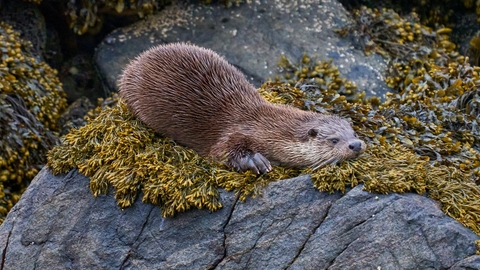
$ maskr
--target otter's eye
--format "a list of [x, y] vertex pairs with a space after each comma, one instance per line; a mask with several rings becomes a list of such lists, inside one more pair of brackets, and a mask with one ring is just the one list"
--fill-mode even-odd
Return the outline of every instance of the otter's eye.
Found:
[[358, 136], [355, 132], [354, 137], [357, 138], [358, 138]]
[[331, 139], [331, 141], [333, 144], [337, 144], [339, 140], [337, 139]]

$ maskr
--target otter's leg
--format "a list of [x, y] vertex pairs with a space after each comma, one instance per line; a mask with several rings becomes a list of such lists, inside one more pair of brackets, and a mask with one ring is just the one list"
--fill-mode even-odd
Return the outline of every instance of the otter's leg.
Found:
[[272, 169], [270, 163], [263, 155], [259, 153], [255, 153], [248, 151], [241, 153], [237, 152], [233, 152], [228, 155], [227, 160], [227, 166], [231, 167], [241, 172], [245, 171], [250, 170], [258, 174], [268, 173]]
[[217, 143], [212, 149], [211, 154], [215, 157], [221, 156], [226, 157], [225, 164], [229, 167], [241, 172], [250, 170], [258, 174], [268, 173], [272, 168], [269, 160], [262, 155], [256, 148], [253, 140], [244, 134], [234, 133]]

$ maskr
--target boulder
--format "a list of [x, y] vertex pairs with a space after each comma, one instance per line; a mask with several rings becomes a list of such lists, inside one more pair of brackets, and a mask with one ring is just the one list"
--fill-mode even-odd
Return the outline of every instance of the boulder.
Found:
[[104, 81], [113, 90], [117, 88], [116, 82], [124, 66], [139, 53], [155, 45], [174, 42], [187, 42], [212, 49], [225, 57], [228, 61], [239, 69], [258, 87], [269, 78], [273, 78], [277, 72], [277, 64], [282, 54], [292, 61], [299, 61], [304, 52], [319, 60], [331, 60], [339, 68], [341, 75], [354, 82], [361, 91], [366, 90], [367, 95], [383, 96], [388, 90], [383, 78], [386, 68], [386, 61], [378, 55], [365, 56], [362, 50], [354, 48], [355, 44], [350, 38], [342, 38], [334, 31], [353, 23], [347, 12], [338, 1], [325, 1], [303, 0], [299, 1], [281, 0], [263, 0], [242, 4], [228, 8], [221, 4], [202, 5], [198, 4], [187, 4], [177, 1], [157, 14], [130, 26], [113, 31], [96, 49], [96, 62]]
[[232, 193], [221, 191], [222, 209], [214, 213], [204, 210], [190, 210], [171, 218], [162, 218], [161, 208], [138, 201], [131, 208], [119, 209], [112, 194], [94, 197], [88, 188], [89, 179], [74, 170], [67, 174], [54, 176], [45, 167], [37, 176], [0, 227], [0, 246], [3, 251], [1, 269], [284, 269], [443, 269], [451, 267], [455, 269], [478, 269], [480, 258], [475, 255], [478, 236], [442, 212], [438, 203], [425, 197], [414, 194], [396, 194], [382, 195], [365, 192], [360, 185], [344, 193], [322, 193], [314, 188], [307, 175], [272, 183], [263, 190], [263, 196], [242, 202]]

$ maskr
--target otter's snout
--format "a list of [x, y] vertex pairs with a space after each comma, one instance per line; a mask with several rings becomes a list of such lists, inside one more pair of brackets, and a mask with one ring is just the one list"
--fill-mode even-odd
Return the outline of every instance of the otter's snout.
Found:
[[364, 152], [366, 147], [364, 142], [360, 140], [353, 140], [355, 141], [350, 141], [348, 147], [351, 151], [358, 155]]
[[357, 152], [361, 150], [362, 146], [361, 142], [359, 141], [354, 141], [356, 142], [351, 142], [349, 145], [349, 149], [355, 152]]

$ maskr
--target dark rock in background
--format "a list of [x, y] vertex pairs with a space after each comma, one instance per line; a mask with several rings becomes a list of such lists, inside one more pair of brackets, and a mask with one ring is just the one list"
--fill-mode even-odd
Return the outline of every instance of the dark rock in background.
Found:
[[104, 89], [99, 76], [92, 56], [87, 54], [79, 54], [65, 61], [62, 65], [59, 71], [59, 77], [63, 85], [63, 89], [67, 95], [67, 100], [70, 104], [82, 97], [87, 97], [94, 104], [96, 104], [98, 98], [102, 98], [110, 96], [110, 91]]
[[80, 97], [70, 105], [62, 115], [59, 120], [59, 125], [61, 128], [60, 135], [64, 135], [69, 133], [70, 129], [75, 128], [79, 128], [85, 125], [88, 121], [84, 118], [88, 113], [88, 112], [96, 107], [88, 98], [84, 97]]
[[345, 194], [317, 192], [307, 175], [273, 183], [264, 189], [264, 196], [241, 203], [233, 193], [221, 192], [222, 209], [212, 213], [205, 210], [190, 210], [171, 218], [162, 218], [159, 207], [137, 201], [133, 207], [122, 210], [116, 204], [112, 193], [94, 198], [88, 187], [89, 180], [75, 170], [65, 175], [53, 176], [47, 169], [43, 169], [34, 180], [17, 205], [13, 208], [0, 228], [0, 246], [3, 251], [2, 260], [2, 269], [217, 269], [378, 269], [444, 269], [455, 265], [456, 270], [479, 266], [475, 242], [479, 237], [456, 221], [446, 216], [440, 209], [438, 203], [416, 194], [400, 194], [380, 195], [363, 192], [360, 185]]
[[388, 90], [382, 77], [386, 68], [385, 60], [376, 55], [366, 57], [362, 51], [353, 48], [351, 40], [340, 37], [333, 31], [344, 27], [351, 22], [346, 11], [338, 1], [286, 1], [264, 0], [227, 8], [222, 5], [183, 4], [177, 1], [157, 14], [130, 26], [116, 30], [108, 36], [96, 50], [96, 61], [103, 79], [111, 89], [116, 89], [116, 82], [121, 71], [128, 62], [141, 52], [155, 45], [173, 42], [188, 42], [212, 49], [225, 57], [232, 64], [241, 70], [257, 87], [269, 78], [274, 77], [278, 62], [282, 54], [293, 61], [297, 62], [305, 51], [311, 56], [318, 55], [318, 60], [333, 59], [333, 64], [337, 66], [344, 77], [355, 82], [360, 90], [366, 90], [368, 95], [383, 96]]
[[0, 20], [12, 26], [14, 30], [20, 33], [20, 37], [31, 42], [32, 46], [29, 52], [41, 61], [45, 61], [45, 57], [47, 40], [47, 30], [45, 20], [37, 5], [26, 1], [3, 1], [0, 10]]
[[454, 21], [456, 22], [452, 30], [452, 41], [456, 43], [459, 47], [458, 49], [461, 55], [469, 56], [471, 65], [480, 65], [480, 50], [475, 51], [471, 51], [470, 41], [480, 30], [480, 25], [478, 21], [478, 15], [474, 13], [470, 12], [468, 13], [454, 14]]

